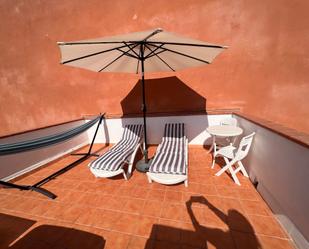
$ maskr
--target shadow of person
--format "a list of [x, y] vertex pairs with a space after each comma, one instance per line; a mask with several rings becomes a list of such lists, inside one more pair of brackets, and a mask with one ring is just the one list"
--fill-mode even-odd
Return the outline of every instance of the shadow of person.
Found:
[[[191, 223], [183, 223], [171, 220], [162, 220], [161, 224], [153, 224], [149, 238], [146, 242], [144, 249], [163, 248], [173, 249], [184, 248], [191, 248], [208, 249], [212, 248], [221, 249], [233, 249], [237, 248], [254, 249], [260, 249], [262, 248], [258, 240], [254, 234], [254, 231], [249, 221], [241, 213], [236, 210], [229, 210], [227, 215], [212, 204], [203, 196], [191, 196], [189, 200], [186, 203], [186, 211], [188, 212]], [[207, 220], [205, 221], [205, 214], [206, 210], [209, 214], [206, 217], [212, 220], [221, 221], [223, 226], [219, 228], [207, 226]], [[200, 220], [206, 223], [201, 224]]]
[[[216, 249], [223, 248], [233, 248], [237, 247], [230, 244], [234, 244], [231, 233], [234, 228], [240, 227], [248, 233], [252, 234], [250, 242], [250, 248], [246, 249], [260, 249], [261, 246], [258, 240], [254, 234], [254, 230], [250, 223], [241, 213], [236, 210], [230, 209], [227, 215], [211, 203], [203, 196], [192, 196], [186, 203], [187, 210], [195, 230], [196, 231], [188, 236], [193, 236], [198, 246], [204, 246], [200, 248], [208, 248], [207, 244], [209, 243], [213, 245]], [[218, 218], [228, 226], [228, 230], [224, 230], [216, 228], [208, 227], [200, 224], [194, 213], [193, 208], [193, 203], [197, 203], [206, 205]], [[189, 238], [191, 242], [193, 238]]]

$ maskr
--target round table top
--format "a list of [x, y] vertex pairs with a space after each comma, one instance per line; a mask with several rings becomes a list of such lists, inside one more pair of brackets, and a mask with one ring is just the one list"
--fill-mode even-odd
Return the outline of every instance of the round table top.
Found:
[[216, 125], [214, 126], [210, 126], [206, 129], [209, 134], [217, 136], [228, 137], [236, 136], [241, 135], [243, 131], [240, 127], [228, 125]]

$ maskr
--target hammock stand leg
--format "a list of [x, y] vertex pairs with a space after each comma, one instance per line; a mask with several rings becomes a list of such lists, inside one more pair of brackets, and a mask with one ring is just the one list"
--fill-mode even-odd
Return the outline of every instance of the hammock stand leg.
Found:
[[0, 184], [6, 186], [4, 187], [12, 188], [16, 188], [22, 190], [30, 190], [35, 191], [44, 195], [54, 200], [57, 196], [49, 191], [40, 187], [41, 186], [46, 183], [60, 175], [71, 169], [82, 162], [86, 160], [91, 156], [93, 155], [91, 152], [96, 136], [104, 115], [101, 115], [100, 119], [96, 128], [96, 130], [89, 149], [87, 153], [83, 154], [84, 156], [75, 161], [63, 168], [45, 178], [38, 182], [33, 185], [20, 185], [8, 182], [2, 181], [0, 179]]
[[93, 138], [91, 144], [87, 153], [71, 153], [71, 155], [78, 156], [84, 155], [87, 156], [85, 155], [90, 156], [94, 156], [99, 157], [99, 154], [91, 153], [92, 148], [97, 134], [99, 127], [102, 122], [104, 115], [105, 114], [101, 115], [98, 125], [97, 125], [95, 133]]

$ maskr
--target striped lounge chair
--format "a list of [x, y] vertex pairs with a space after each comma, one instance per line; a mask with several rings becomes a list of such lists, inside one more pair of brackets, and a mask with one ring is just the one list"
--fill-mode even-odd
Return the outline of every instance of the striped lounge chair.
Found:
[[154, 181], [159, 183], [168, 185], [175, 184], [182, 182], [186, 182], [185, 183], [186, 188], [188, 184], [188, 141], [185, 135], [184, 127], [184, 123], [170, 123], [165, 125], [164, 137], [163, 137], [162, 141], [158, 147], [154, 158], [151, 163], [147, 176], [150, 183]]
[[[130, 125], [126, 125], [123, 132], [121, 140], [105, 153], [89, 164], [90, 169], [93, 174], [97, 177], [102, 177], [106, 178], [115, 176], [122, 173], [126, 181], [131, 176], [134, 159], [141, 142], [142, 133], [143, 129], [143, 125], [137, 124], [132, 124]], [[127, 175], [123, 168], [125, 164], [128, 164], [128, 170]]]

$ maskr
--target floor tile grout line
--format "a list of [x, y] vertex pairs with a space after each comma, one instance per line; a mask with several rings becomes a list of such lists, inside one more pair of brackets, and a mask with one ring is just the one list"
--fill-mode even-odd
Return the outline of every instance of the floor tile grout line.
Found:
[[[242, 201], [255, 201], [261, 203], [265, 200], [256, 199], [238, 198], [231, 198], [221, 195], [217, 189], [223, 186], [228, 187], [231, 185], [227, 186], [223, 185], [223, 182], [218, 182], [213, 184], [216, 193], [215, 195], [207, 194], [207, 196], [215, 196], [221, 199], [231, 199], [236, 200], [240, 203], [242, 208], [244, 208]], [[112, 208], [108, 209], [103, 207], [94, 207], [97, 209], [102, 210], [106, 210], [115, 211], [121, 213], [125, 213], [148, 217], [153, 217], [159, 220], [164, 218], [161, 218], [163, 210], [163, 206], [161, 208], [159, 217], [148, 215], [144, 215], [139, 212], [134, 212], [122, 210], [116, 210]], [[164, 187], [164, 193], [163, 202], [166, 203], [170, 202], [173, 203], [177, 203], [177, 201], [172, 201], [167, 199], [167, 192], [170, 191], [181, 192], [182, 195], [187, 194], [192, 194], [195, 192], [188, 192], [181, 189], [171, 189], [171, 191], [168, 187]], [[94, 184], [97, 182], [92, 182], [91, 179], [80, 177], [72, 177], [67, 177], [58, 179], [58, 180], [68, 182], [73, 181], [79, 181], [85, 183], [90, 183]], [[18, 198], [34, 200], [47, 202], [51, 203], [51, 200], [45, 200], [42, 198], [38, 198], [34, 196], [28, 195], [23, 196], [21, 193], [13, 193], [8, 194]], [[80, 191], [76, 190], [77, 193], [81, 193], [86, 195], [91, 194], [100, 195], [102, 194], [106, 196], [108, 195], [99, 191]], [[248, 215], [260, 217], [271, 217], [275, 218], [278, 224], [278, 221], [270, 209], [271, 215], [260, 215], [252, 214], [244, 210], [244, 212]], [[43, 215], [41, 216], [29, 215], [31, 216], [38, 217], [41, 219], [45, 219], [64, 222], [64, 223], [68, 223], [68, 221], [55, 218], [44, 218], [47, 217]], [[147, 198], [132, 197], [128, 195], [122, 198], [144, 200], [143, 209], [146, 204]], [[290, 240], [288, 234], [284, 234], [289, 238], [276, 237], [257, 233], [259, 235], [268, 237], [272, 237], [286, 240]], [[63, 199], [59, 199], [54, 202], [63, 205], [68, 205], [71, 203], [61, 200]], [[251, 186], [242, 185], [242, 190], [252, 191]], [[205, 184], [198, 179], [192, 182], [197, 184], [204, 185], [212, 185], [210, 184]], [[191, 223], [189, 221], [170, 219], [172, 221], [187, 223]], [[18, 210], [14, 213], [20, 214], [19, 213], [26, 217], [28, 214]], [[194, 168], [199, 172], [202, 168], [199, 166]], [[79, 207], [89, 207], [92, 205], [81, 205]], [[136, 182], [140, 182], [141, 178], [137, 178]], [[64, 191], [71, 189], [66, 187]], [[150, 192], [151, 188], [147, 187]], [[105, 185], [109, 183], [104, 182]], [[78, 218], [72, 224], [76, 224], [75, 222]], [[201, 194], [205, 196], [205, 194], [198, 193]], [[179, 203], [183, 202], [184, 197], [181, 202]], [[279, 223], [279, 227], [282, 228]], [[90, 225], [89, 227], [95, 227]], [[97, 227], [98, 229], [102, 228]], [[194, 163], [194, 161], [190, 163]], [[205, 176], [208, 174], [204, 174]], [[1, 193], [5, 195], [7, 194]]]
[[[84, 225], [85, 227], [85, 224], [74, 223], [79, 218], [76, 218], [73, 222], [71, 221], [63, 220], [58, 218], [53, 218], [46, 216], [38, 216], [34, 215], [32, 216], [40, 217], [51, 220], [60, 220], [61, 222], [65, 222], [80, 225]], [[143, 216], [149, 217], [156, 218], [160, 221], [161, 220], [166, 220], [171, 221], [184, 223], [191, 224], [190, 222], [187, 222], [183, 220], [177, 220], [165, 218], [152, 216], [142, 215]], [[290, 238], [276, 236], [264, 234], [262, 233], [253, 233], [259, 235], [264, 236], [281, 239], [290, 240]], [[239, 230], [231, 229], [229, 230], [234, 231], [245, 233], [251, 234], [251, 233]], [[94, 225], [89, 225], [89, 227], [94, 227], [99, 228], [101, 227], [92, 226]], [[121, 213], [131, 214], [133, 213], [127, 212], [123, 212]], [[213, 226], [209, 225], [208, 226], [212, 227], [216, 227], [218, 226]], [[15, 212], [19, 213], [23, 213], [21, 212], [15, 211]], [[115, 230], [110, 230], [113, 231]], [[115, 231], [117, 231], [116, 229]]]

